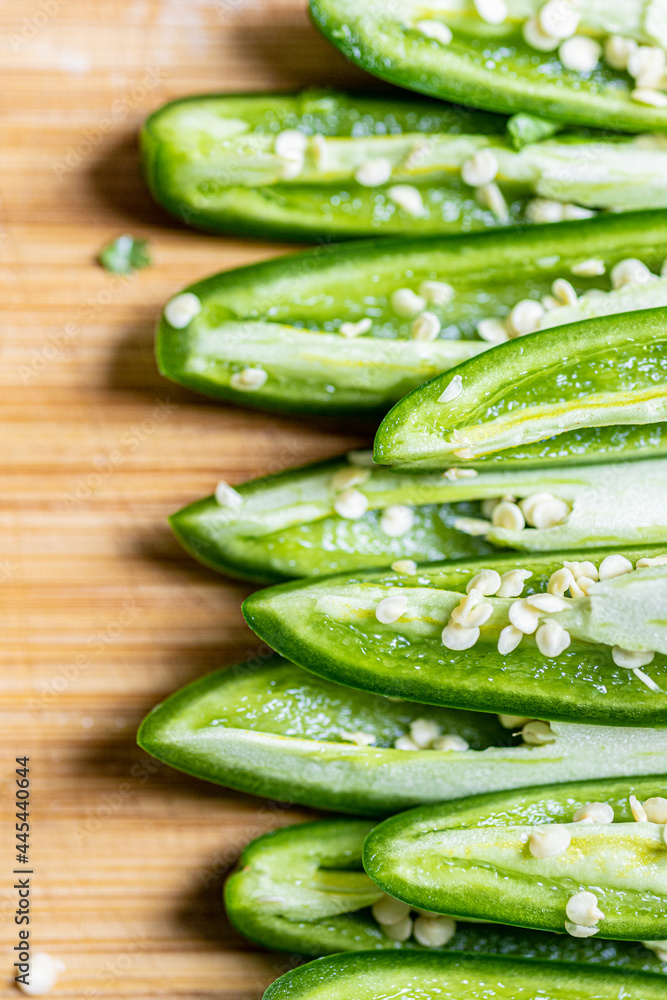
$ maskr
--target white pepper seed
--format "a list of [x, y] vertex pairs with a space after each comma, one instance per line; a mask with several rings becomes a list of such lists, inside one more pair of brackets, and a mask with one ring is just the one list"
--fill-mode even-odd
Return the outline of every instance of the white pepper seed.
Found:
[[427, 747], [442, 734], [441, 728], [435, 721], [421, 718], [413, 721], [410, 725], [410, 738], [422, 749]]
[[378, 603], [375, 610], [375, 616], [378, 622], [385, 624], [392, 624], [399, 620], [407, 608], [407, 597], [402, 595], [393, 595], [382, 599]]
[[414, 510], [408, 506], [396, 504], [385, 508], [380, 519], [380, 527], [383, 532], [390, 537], [401, 537], [410, 531], [414, 522]]
[[237, 510], [243, 503], [243, 498], [240, 493], [224, 481], [220, 481], [215, 488], [215, 499], [219, 506], [228, 510]]
[[547, 0], [537, 14], [538, 23], [543, 32], [552, 38], [563, 40], [574, 35], [579, 23], [580, 16], [574, 8], [579, 5], [570, 3], [567, 0]]
[[571, 844], [571, 835], [566, 827], [558, 824], [547, 824], [533, 829], [529, 841], [529, 850], [533, 857], [540, 859], [548, 859], [559, 856], [565, 853]]
[[605, 580], [613, 578], [632, 572], [633, 568], [632, 563], [625, 557], [619, 554], [613, 554], [606, 557], [601, 563], [598, 571], [600, 580]]
[[518, 647], [523, 637], [524, 633], [511, 624], [502, 629], [499, 635], [497, 646], [498, 652], [502, 655], [507, 655]]
[[505, 572], [501, 577], [501, 584], [496, 596], [501, 597], [520, 597], [524, 588], [525, 581], [533, 575], [532, 571], [521, 569], [516, 569]]
[[526, 603], [526, 599], [522, 598], [513, 602], [509, 609], [508, 616], [511, 624], [520, 631], [526, 634], [533, 634], [536, 630], [539, 624], [539, 612]]
[[540, 321], [544, 315], [544, 309], [540, 302], [530, 299], [525, 299], [518, 302], [513, 308], [510, 313], [508, 321], [508, 331], [510, 335], [520, 336], [534, 332], [539, 328]]
[[370, 159], [362, 163], [355, 171], [354, 177], [358, 184], [365, 187], [374, 187], [383, 185], [388, 181], [392, 173], [392, 165], [390, 161], [383, 157]]
[[649, 822], [660, 824], [667, 824], [667, 798], [659, 796], [647, 799], [643, 804], [646, 815]]
[[345, 322], [341, 324], [339, 331], [342, 336], [349, 338], [354, 338], [368, 332], [372, 327], [372, 318], [366, 317], [356, 322]]
[[398, 923], [406, 918], [410, 913], [410, 909], [409, 905], [388, 895], [384, 895], [380, 900], [373, 905], [372, 912], [375, 919], [381, 926], [387, 926]]
[[491, 596], [496, 594], [501, 584], [501, 578], [499, 573], [495, 570], [487, 569], [483, 569], [469, 580], [466, 586], [466, 593], [470, 593], [474, 588], [481, 596]]
[[424, 947], [433, 948], [441, 948], [456, 934], [456, 923], [452, 918], [446, 917], [421, 915], [415, 920], [413, 934], [416, 941]]
[[571, 644], [571, 637], [568, 631], [557, 621], [553, 619], [546, 619], [537, 629], [535, 637], [537, 646], [541, 654], [547, 657], [556, 657], [562, 654]]
[[414, 319], [410, 331], [411, 337], [415, 340], [427, 342], [431, 342], [435, 340], [440, 332], [441, 326], [439, 318], [432, 311], [425, 311]]
[[345, 490], [362, 484], [369, 480], [371, 473], [370, 469], [347, 466], [338, 470], [332, 475], [330, 482], [331, 488], [337, 491]]
[[505, 0], [474, 0], [474, 6], [481, 19], [490, 24], [497, 25], [502, 23], [508, 18], [508, 8]]
[[432, 749], [442, 751], [465, 752], [469, 749], [469, 744], [465, 739], [455, 734], [448, 734], [438, 738], [432, 743]]
[[445, 23], [440, 21], [429, 19], [422, 19], [414, 24], [413, 28], [426, 37], [443, 45], [448, 45], [452, 40], [453, 36], [451, 31]]
[[498, 170], [498, 162], [493, 152], [489, 149], [481, 149], [464, 161], [461, 167], [461, 177], [465, 184], [474, 187], [479, 187], [491, 183], [496, 177]]
[[241, 391], [256, 391], [264, 386], [268, 379], [268, 374], [265, 370], [253, 367], [247, 367], [231, 375], [230, 382], [230, 386], [235, 389]]
[[421, 192], [415, 186], [406, 184], [394, 185], [387, 189], [387, 197], [408, 214], [414, 217], [424, 216], [425, 212], [425, 208]]
[[368, 500], [365, 495], [355, 488], [347, 489], [340, 493], [333, 506], [336, 513], [343, 518], [353, 520], [357, 520], [362, 517], [368, 508]]
[[593, 39], [582, 36], [575, 36], [563, 42], [559, 48], [559, 59], [565, 68], [577, 73], [590, 73], [595, 69], [600, 59], [602, 52], [601, 46]]
[[565, 931], [571, 936], [577, 938], [588, 938], [593, 936], [598, 933], [599, 929], [597, 926], [588, 926], [580, 925], [566, 920], [565, 925]]
[[576, 264], [572, 265], [570, 269], [571, 273], [577, 276], [588, 277], [604, 275], [606, 270], [605, 264], [603, 260], [596, 258], [591, 258]]
[[508, 340], [509, 336], [504, 321], [497, 318], [486, 318], [479, 321], [477, 325], [477, 332], [480, 338], [485, 341], [491, 343], [500, 343]]
[[503, 501], [494, 508], [492, 516], [492, 522], [493, 526], [503, 528], [510, 531], [521, 531], [525, 526], [525, 520], [522, 512], [519, 506], [513, 502]]
[[174, 329], [183, 329], [188, 326], [193, 319], [199, 314], [202, 308], [202, 304], [199, 298], [193, 293], [186, 292], [176, 296], [169, 301], [164, 308], [163, 313], [165, 319]]
[[408, 751], [412, 752], [419, 751], [421, 748], [408, 736], [401, 736], [394, 743], [394, 748], [403, 751]]
[[536, 720], [527, 723], [522, 729], [521, 734], [524, 743], [528, 745], [539, 746], [549, 744], [555, 742], [556, 737], [548, 723]]
[[464, 628], [455, 622], [450, 621], [443, 630], [441, 636], [442, 644], [447, 648], [451, 650], [458, 651], [470, 648], [476, 643], [480, 635], [480, 631], [479, 627]]
[[615, 645], [612, 649], [612, 658], [614, 663], [618, 666], [627, 669], [635, 670], [651, 663], [655, 654], [649, 651], [631, 651]]
[[629, 799], [629, 803], [632, 814], [636, 822], [646, 822], [648, 818], [647, 813], [643, 805], [638, 800], [635, 795], [630, 795]]
[[523, 726], [531, 720], [527, 717], [514, 716], [514, 715], [499, 714], [497, 717], [502, 727], [509, 730], [514, 730]]
[[570, 921], [579, 926], [592, 927], [605, 917], [598, 906], [598, 900], [594, 893], [584, 890], [576, 893], [570, 897], [566, 905], [566, 914]]
[[612, 268], [611, 275], [612, 288], [618, 289], [626, 285], [639, 284], [644, 284], [650, 281], [653, 277], [652, 273], [643, 262], [635, 258], [628, 258], [620, 261]]
[[429, 303], [438, 306], [446, 306], [454, 297], [455, 291], [452, 285], [441, 281], [431, 280], [424, 280], [419, 287], [419, 294]]
[[426, 305], [426, 301], [422, 296], [418, 295], [409, 288], [399, 288], [392, 293], [390, 300], [393, 311], [398, 315], [404, 318], [410, 318], [423, 310]]
[[392, 571], [404, 575], [414, 575], [417, 570], [417, 564], [414, 560], [408, 559], [400, 559], [393, 562], [390, 567]]
[[613, 822], [614, 818], [614, 813], [613, 809], [608, 803], [602, 802], [587, 803], [581, 807], [574, 813], [573, 822], [591, 823], [608, 824]]

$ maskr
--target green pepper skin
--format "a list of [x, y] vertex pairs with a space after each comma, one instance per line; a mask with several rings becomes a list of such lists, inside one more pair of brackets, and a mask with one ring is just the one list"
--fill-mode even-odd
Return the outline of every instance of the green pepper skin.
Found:
[[224, 891], [226, 911], [231, 924], [248, 939], [269, 948], [315, 957], [347, 951], [375, 950], [446, 951], [510, 955], [554, 961], [583, 962], [658, 973], [667, 973], [667, 965], [640, 943], [599, 941], [493, 925], [459, 923], [452, 939], [441, 949], [425, 949], [412, 938], [402, 943], [387, 936], [369, 909], [383, 894], [362, 869], [363, 842], [372, 829], [371, 823], [338, 818], [289, 826], [266, 834], [249, 843], [240, 858], [237, 869], [228, 879]]
[[[504, 318], [522, 298], [548, 295], [555, 278], [570, 279], [580, 296], [594, 289], [611, 290], [610, 271], [622, 259], [639, 258], [657, 275], [667, 254], [667, 211], [606, 215], [593, 220], [447, 237], [401, 237], [327, 246], [214, 275], [187, 288], [201, 300], [202, 310], [185, 329], [174, 329], [162, 315], [156, 329], [156, 356], [161, 373], [171, 380], [211, 397], [264, 409], [301, 413], [341, 414], [380, 420], [390, 407], [418, 385], [489, 347], [476, 333], [477, 322], [486, 318]], [[410, 336], [411, 319], [398, 317], [391, 305], [391, 294], [403, 286], [417, 292], [423, 280], [442, 279], [454, 287], [454, 298], [444, 306], [428, 306], [439, 318], [443, 328], [437, 340], [416, 342]], [[667, 302], [654, 297], [660, 283], [636, 287], [610, 310], [623, 311], [642, 308], [646, 295], [650, 306]], [[268, 373], [266, 384], [253, 391], [240, 391], [231, 384], [232, 376], [246, 366], [259, 367]], [[339, 334], [341, 323], [361, 321], [371, 309], [374, 325], [367, 334], [351, 339]], [[606, 274], [599, 277], [575, 277], [570, 268], [592, 258], [604, 261]]]
[[[247, 598], [242, 610], [251, 628], [278, 652], [319, 676], [360, 689], [433, 704], [542, 719], [615, 726], [667, 727], [667, 658], [659, 653], [646, 670], [662, 690], [650, 691], [632, 672], [614, 664], [610, 646], [576, 640], [560, 655], [547, 659], [529, 636], [508, 656], [498, 653], [494, 622], [471, 649], [454, 651], [442, 646], [441, 631], [449, 616], [444, 603], [464, 597], [466, 584], [482, 569], [493, 568], [501, 574], [522, 567], [534, 575], [526, 581], [523, 597], [546, 591], [550, 575], [562, 566], [564, 560], [592, 559], [592, 552], [515, 555], [419, 566], [413, 576], [387, 571], [364, 572], [317, 581], [298, 581], [259, 591]], [[382, 626], [376, 619], [375, 608], [381, 598], [398, 594], [403, 587], [411, 607], [404, 619]], [[617, 550], [631, 560], [662, 554], [662, 550], [631, 548]], [[604, 549], [593, 554], [596, 564], [606, 554]]]
[[398, 954], [365, 952], [338, 955], [318, 960], [288, 972], [271, 985], [264, 994], [264, 1000], [385, 1000], [390, 997], [400, 997], [439, 1000], [443, 997], [470, 1000], [492, 997], [496, 1000], [514, 1000], [518, 997], [534, 1000], [544, 997], [550, 1000], [657, 1000], [664, 1000], [664, 978], [660, 975], [616, 969], [603, 969], [575, 963], [557, 963], [512, 957], [447, 953], [422, 953], [414, 951]]
[[[667, 454], [667, 353], [667, 308], [660, 308], [597, 318], [563, 326], [506, 342], [413, 391], [391, 410], [376, 433], [373, 458], [380, 464], [401, 464], [411, 468], [441, 468], [460, 463], [478, 465], [486, 461], [513, 462], [529, 465], [578, 463]], [[449, 402], [439, 400], [455, 379], [461, 388]]]
[[[315, 92], [296, 94], [208, 95], [172, 102], [150, 116], [142, 132], [142, 152], [147, 182], [157, 201], [184, 223], [207, 230], [305, 241], [320, 238], [344, 239], [378, 235], [432, 235], [501, 228], [535, 220], [535, 195], [563, 205], [561, 217], [582, 219], [598, 210], [631, 211], [667, 207], [666, 154], [658, 139], [574, 130], [516, 147], [516, 123], [508, 134], [508, 118], [435, 102]], [[499, 164], [498, 187], [503, 201], [492, 210], [477, 189], [463, 182], [461, 166], [482, 148], [491, 148]], [[283, 132], [300, 134], [300, 151], [292, 159], [275, 139]], [[392, 188], [407, 183], [412, 189], [409, 203]], [[596, 171], [592, 165], [603, 159], [610, 169]]]
[[[495, 216], [476, 201], [474, 193], [456, 178], [431, 182], [426, 189], [435, 193], [430, 217], [422, 219], [392, 210], [386, 198], [378, 202], [377, 192], [354, 183], [323, 178], [323, 184], [272, 182], [249, 186], [247, 175], [252, 151], [241, 152], [239, 160], [228, 165], [219, 158], [216, 116], [247, 122], [254, 137], [274, 136], [279, 130], [299, 129], [309, 134], [360, 139], [413, 133], [428, 139], [432, 134], [470, 134], [503, 138], [506, 118], [430, 102], [313, 91], [296, 94], [272, 93], [197, 95], [170, 102], [147, 118], [140, 137], [145, 178], [155, 199], [182, 222], [202, 230], [305, 242], [321, 235], [342, 239], [386, 233], [436, 233], [495, 227], [499, 224]], [[520, 192], [510, 221], [522, 220], [526, 192]]]
[[[261, 478], [236, 487], [243, 503], [237, 508], [224, 507], [213, 496], [194, 502], [171, 516], [170, 522], [175, 535], [186, 550], [205, 565], [237, 577], [261, 583], [275, 583], [299, 577], [318, 577], [388, 566], [396, 560], [409, 558], [419, 563], [479, 557], [494, 552], [494, 545], [534, 551], [667, 542], [667, 505], [664, 501], [667, 460], [636, 461], [630, 474], [622, 463], [537, 470], [483, 471], [475, 477], [451, 480], [437, 473], [407, 474], [376, 466], [361, 473], [369, 477], [355, 487], [368, 499], [368, 510], [356, 521], [339, 516], [333, 507], [338, 496], [334, 476], [356, 468], [344, 457]], [[471, 536], [456, 527], [458, 517], [482, 518], [480, 500], [510, 495], [521, 498], [544, 490], [574, 505], [564, 524], [540, 530], [534, 528], [517, 531], [490, 525], [487, 537]], [[390, 537], [381, 527], [382, 510], [397, 504], [410, 506], [414, 518], [410, 529], [398, 537]]]
[[[235, 487], [245, 502], [237, 512], [220, 506], [213, 496], [194, 502], [170, 516], [170, 525], [183, 548], [205, 565], [233, 576], [259, 583], [277, 583], [303, 576], [325, 576], [361, 568], [382, 567], [398, 558], [411, 558], [420, 561], [481, 556], [494, 550], [482, 539], [464, 534], [452, 526], [457, 516], [479, 516], [479, 504], [462, 499], [457, 503], [438, 502], [438, 488], [442, 482], [444, 495], [455, 492], [444, 479], [433, 487], [425, 476], [412, 477], [374, 469], [367, 486], [378, 484], [370, 509], [357, 521], [342, 518], [332, 509], [336, 496], [330, 485], [331, 477], [349, 466], [343, 457], [253, 480]], [[413, 527], [407, 537], [391, 538], [380, 529], [381, 509], [392, 503], [416, 502], [425, 488], [431, 496], [417, 509]]]
[[[494, 921], [563, 933], [566, 919], [566, 904], [573, 894], [586, 890], [596, 894], [603, 914], [596, 937], [626, 940], [659, 940], [667, 936], [667, 846], [663, 838], [664, 824], [634, 821], [628, 798], [633, 794], [641, 801], [665, 794], [667, 775], [657, 777], [580, 782], [463, 799], [453, 803], [416, 809], [385, 821], [370, 834], [364, 848], [364, 868], [385, 891], [417, 907], [455, 916]], [[571, 844], [563, 854], [544, 859], [532, 857], [528, 839], [535, 828], [547, 824], [564, 825], [571, 835]], [[585, 823], [572, 821], [577, 810], [590, 802], [608, 803], [614, 811], [614, 823]]]
[[555, 52], [539, 52], [527, 45], [521, 35], [521, 25], [511, 18], [500, 25], [490, 25], [466, 11], [435, 11], [454, 33], [453, 43], [443, 46], [410, 28], [411, 21], [428, 15], [430, 9], [414, 0], [394, 6], [383, 0], [367, 0], [362, 5], [352, 0], [310, 0], [310, 10], [314, 23], [347, 58], [374, 75], [408, 89], [477, 108], [508, 113], [525, 111], [564, 122], [634, 132], [667, 130], [667, 109], [645, 106], [630, 99], [631, 84], [627, 73], [614, 70], [602, 59], [593, 73], [581, 74], [564, 69]]
[[[336, 685], [299, 669], [275, 655], [266, 660], [237, 665], [197, 680], [156, 707], [141, 724], [137, 740], [144, 750], [175, 768], [208, 781], [274, 799], [353, 814], [382, 816], [426, 802], [441, 801], [472, 793], [571, 780], [583, 776], [663, 772], [667, 749], [652, 729], [621, 733], [621, 753], [609, 752], [618, 743], [616, 730], [556, 726], [559, 747], [523, 747], [498, 721], [495, 715], [435, 708], [410, 701], [398, 701]], [[471, 747], [466, 751], [409, 752], [393, 749], [394, 740], [408, 732], [411, 722], [425, 716], [437, 723], [445, 733], [461, 736]], [[369, 732], [376, 737], [376, 746], [358, 746], [341, 740], [341, 733]]]

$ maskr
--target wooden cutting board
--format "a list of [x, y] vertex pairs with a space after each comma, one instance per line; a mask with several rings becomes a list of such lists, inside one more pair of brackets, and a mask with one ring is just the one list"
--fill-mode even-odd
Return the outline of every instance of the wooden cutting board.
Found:
[[[144, 116], [170, 98], [199, 92], [371, 84], [334, 52], [308, 23], [302, 0], [6, 0], [0, 7], [4, 65], [0, 237], [3, 315], [0, 375], [0, 613], [2, 624], [2, 851], [0, 996], [14, 998], [13, 971], [13, 761], [19, 754], [31, 757], [33, 898], [32, 943], [68, 965], [52, 995], [77, 1000], [84, 998], [259, 998], [267, 984], [291, 966], [292, 958], [262, 952], [231, 931], [220, 905], [221, 883], [246, 842], [268, 829], [300, 820], [308, 815], [200, 783], [154, 763], [135, 746], [136, 724], [159, 699], [201, 674], [244, 657], [259, 645], [242, 620], [239, 604], [249, 589], [202, 569], [179, 550], [164, 521], [171, 511], [210, 491], [221, 477], [234, 482], [340, 452], [363, 443], [347, 427], [275, 417], [213, 404], [161, 380], [152, 358], [152, 327], [159, 308], [181, 285], [212, 272], [287, 251], [285, 246], [203, 236], [179, 227], [153, 205], [139, 175], [136, 136]], [[101, 245], [125, 231], [149, 239], [155, 264], [127, 280], [111, 277], [93, 260]]]

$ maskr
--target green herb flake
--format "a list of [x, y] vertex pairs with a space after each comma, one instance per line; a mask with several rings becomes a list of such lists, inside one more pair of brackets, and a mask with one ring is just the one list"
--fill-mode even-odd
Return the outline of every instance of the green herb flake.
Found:
[[98, 258], [99, 263], [108, 271], [115, 274], [128, 274], [150, 265], [151, 261], [147, 241], [128, 234], [123, 234], [105, 246], [100, 252]]

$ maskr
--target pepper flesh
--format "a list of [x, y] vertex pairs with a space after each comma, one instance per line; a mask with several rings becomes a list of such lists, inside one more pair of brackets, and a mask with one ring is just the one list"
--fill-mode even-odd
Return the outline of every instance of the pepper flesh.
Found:
[[[558, 746], [521, 746], [492, 714], [449, 710], [407, 701], [398, 701], [336, 685], [299, 669], [275, 655], [257, 667], [253, 662], [221, 670], [194, 682], [155, 708], [142, 723], [137, 739], [144, 750], [171, 766], [208, 781], [274, 799], [361, 815], [385, 815], [429, 801], [441, 801], [477, 792], [572, 780], [576, 777], [663, 772], [667, 750], [664, 737], [650, 729], [625, 731], [603, 727], [570, 726], [553, 723]], [[424, 717], [439, 726], [443, 733], [465, 739], [469, 750], [409, 752], [392, 748], [396, 740], [410, 731], [411, 722]], [[356, 731], [374, 736], [376, 745], [362, 746], [342, 741]]]
[[[414, 468], [434, 468], [458, 464], [476, 464], [486, 461], [519, 462], [523, 464], [574, 463], [663, 455], [667, 449], [664, 420], [667, 416], [667, 309], [661, 307], [570, 324], [503, 344], [414, 390], [391, 410], [377, 432], [373, 459], [382, 464], [402, 464]], [[453, 384], [457, 388], [454, 397], [448, 399]]]
[[[248, 938], [268, 948], [315, 956], [359, 950], [425, 950], [412, 937], [404, 942], [391, 939], [368, 910], [384, 894], [362, 869], [362, 847], [373, 824], [336, 818], [291, 826], [260, 836], [244, 849], [235, 872], [228, 879], [224, 892], [227, 915], [234, 927]], [[458, 922], [455, 934], [442, 949], [448, 951], [511, 955], [553, 961], [578, 961], [657, 973], [667, 972], [667, 965], [640, 943], [585, 940], [498, 925], [469, 924]]]
[[[143, 165], [154, 198], [184, 223], [208, 230], [302, 240], [331, 236], [339, 239], [373, 235], [453, 233], [500, 227], [533, 219], [527, 206], [535, 195], [580, 209], [629, 211], [667, 207], [667, 152], [659, 139], [574, 131], [516, 148], [505, 117], [424, 101], [364, 97], [335, 93], [306, 92], [299, 94], [214, 95], [186, 98], [166, 105], [149, 117], [142, 132]], [[498, 184], [505, 205], [492, 211], [461, 178], [461, 166], [482, 148], [491, 148], [499, 164]], [[284, 156], [275, 146], [278, 135], [301, 133], [300, 152]], [[416, 189], [421, 200], [410, 210], [391, 189], [406, 184]], [[379, 161], [382, 173], [369, 181], [358, 171]]]
[[[434, 8], [417, 0], [404, 0], [399, 7], [382, 0], [367, 0], [362, 5], [352, 0], [310, 0], [311, 14], [316, 25], [346, 57], [369, 72], [408, 89], [479, 108], [504, 112], [530, 112], [565, 122], [606, 128], [611, 121], [616, 129], [632, 132], [667, 130], [667, 108], [647, 106], [632, 99], [633, 83], [625, 71], [615, 70], [602, 58], [590, 73], [566, 70], [556, 51], [538, 51], [526, 43], [521, 33], [522, 24], [543, 6], [543, 0], [508, 0], [509, 16], [500, 24], [489, 24], [476, 14], [473, 4], [439, 4]], [[605, 36], [619, 34], [643, 45], [664, 47], [667, 43], [664, 14], [658, 12], [659, 5], [627, 0], [620, 7], [583, 0], [572, 7], [576, 10], [585, 36], [603, 43]], [[423, 19], [448, 26], [454, 37], [449, 45], [440, 44], [418, 31]]]
[[[436, 375], [490, 347], [477, 333], [477, 323], [490, 317], [505, 320], [516, 303], [525, 298], [538, 300], [551, 292], [554, 280], [568, 278], [579, 296], [577, 304], [549, 309], [542, 322], [551, 325], [667, 304], [667, 277], [612, 291], [611, 271], [619, 261], [638, 258], [657, 276], [667, 255], [667, 212], [610, 215], [589, 221], [446, 237], [411, 237], [325, 247], [217, 274], [186, 289], [199, 298], [202, 309], [185, 328], [175, 329], [163, 315], [156, 330], [156, 352], [160, 371], [170, 379], [206, 395], [261, 408], [380, 417], [406, 393]], [[427, 304], [442, 326], [438, 338], [430, 342], [411, 338], [413, 317], [398, 316], [391, 297], [405, 286], [417, 296], [423, 282], [435, 279], [450, 285], [454, 295], [442, 305]], [[247, 366], [267, 373], [266, 382], [251, 391], [235, 388], [234, 377]], [[592, 258], [602, 262], [605, 275], [577, 277], [571, 269]], [[371, 318], [371, 330], [352, 339], [340, 334], [343, 323], [355, 323]]]
[[[592, 891], [605, 918], [599, 919], [596, 937], [616, 939], [659, 939], [667, 935], [667, 846], [663, 838], [664, 824], [635, 822], [628, 799], [633, 794], [641, 801], [664, 793], [667, 775], [656, 777], [589, 781], [464, 799], [454, 803], [417, 809], [385, 821], [370, 834], [364, 848], [364, 868], [385, 891], [409, 903], [443, 913], [560, 932], [565, 929], [567, 901], [578, 892]], [[540, 859], [531, 854], [528, 844], [531, 834], [554, 823], [565, 827], [571, 836], [571, 845], [558, 856]], [[576, 822], [573, 818], [578, 809], [594, 801], [612, 806], [614, 823]]]
[[[534, 718], [619, 726], [665, 726], [667, 722], [667, 657], [657, 653], [646, 668], [653, 691], [633, 671], [617, 665], [610, 644], [593, 641], [586, 628], [573, 631], [570, 644], [560, 655], [546, 656], [540, 652], [533, 635], [525, 635], [509, 656], [497, 651], [499, 632], [507, 624], [512, 598], [484, 597], [494, 610], [471, 648], [455, 650], [443, 645], [441, 634], [453, 608], [466, 596], [466, 587], [482, 569], [495, 569], [500, 575], [521, 568], [532, 574], [524, 584], [523, 597], [546, 592], [551, 576], [568, 561], [591, 560], [591, 551], [575, 553], [512, 555], [421, 566], [411, 575], [379, 571], [284, 584], [255, 593], [244, 604], [245, 618], [257, 634], [283, 655], [316, 674], [353, 687], [428, 703]], [[381, 624], [375, 612], [381, 599], [401, 595], [407, 602], [405, 612], [391, 624]], [[663, 554], [660, 549], [625, 548], [616, 550], [634, 564], [640, 559]], [[623, 624], [624, 593], [619, 594], [613, 614], [620, 628]], [[652, 625], [643, 622], [644, 631], [639, 649], [651, 648]], [[600, 549], [595, 555], [596, 564], [608, 553]], [[578, 607], [577, 600], [563, 602], [569, 608]], [[656, 626], [656, 641], [662, 637], [662, 629]]]
[[[448, 478], [439, 473], [410, 474], [379, 467], [359, 469], [343, 457], [252, 481], [236, 487], [241, 502], [234, 508], [223, 506], [212, 496], [188, 505], [170, 517], [171, 527], [184, 548], [204, 564], [231, 575], [263, 583], [389, 566], [394, 560], [409, 559], [420, 562], [477, 557], [492, 553], [495, 545], [534, 551], [667, 542], [667, 460], [635, 461], [630, 472], [622, 463], [535, 470], [517, 468], [508, 472], [489, 470], [469, 478]], [[472, 536], [461, 530], [459, 518], [476, 518], [483, 524], [480, 500], [512, 495], [518, 500], [543, 491], [565, 501], [572, 509], [563, 523], [541, 529], [533, 527], [515, 530], [488, 523], [486, 535]], [[336, 476], [356, 473], [362, 480], [354, 487], [367, 499], [367, 511], [355, 520], [338, 515], [335, 505], [340, 495]], [[405, 532], [393, 538], [382, 529], [382, 513], [393, 505], [409, 506], [412, 521]], [[354, 460], [367, 460], [365, 452]]]
[[440, 1000], [444, 995], [460, 1000], [478, 1000], [489, 997], [499, 1000], [514, 1000], [518, 997], [533, 998], [548, 996], [549, 1000], [616, 1000], [664, 1000], [664, 977], [650, 973], [592, 967], [587, 964], [561, 963], [488, 955], [425, 954], [417, 952], [391, 953], [360, 952], [324, 958], [288, 972], [270, 986], [264, 995], [264, 1000], [380, 1000], [390, 997], [417, 997], [421, 1000]]

